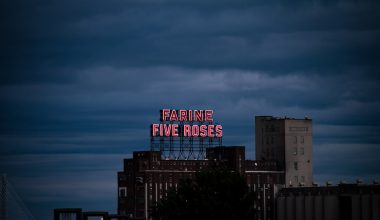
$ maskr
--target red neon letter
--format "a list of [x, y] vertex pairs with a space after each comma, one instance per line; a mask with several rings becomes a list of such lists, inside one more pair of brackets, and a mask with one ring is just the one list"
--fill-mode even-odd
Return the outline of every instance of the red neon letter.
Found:
[[205, 125], [201, 125], [200, 128], [200, 136], [202, 137], [206, 137], [207, 135], [207, 126]]
[[193, 125], [192, 128], [192, 136], [194, 137], [198, 137], [199, 135], [199, 126], [197, 125]]
[[168, 109], [165, 109], [161, 110], [161, 121], [167, 121], [167, 119], [169, 116], [170, 110]]
[[171, 124], [164, 124], [164, 128], [165, 136], [170, 136], [171, 130]]
[[205, 110], [205, 121], [209, 122], [213, 122], [213, 116], [212, 118], [213, 112], [213, 110]]
[[188, 110], [188, 121], [193, 121], [193, 111], [192, 110]]
[[178, 121], [178, 117], [177, 112], [176, 110], [171, 110], [170, 119], [170, 121]]
[[187, 137], [190, 136], [191, 136], [190, 125], [189, 124], [185, 124], [183, 127], [183, 136]]
[[156, 136], [156, 134], [158, 130], [159, 124], [152, 124], [151, 130], [152, 132], [152, 134], [150, 135], [155, 136]]
[[203, 116], [203, 110], [194, 110], [194, 112], [195, 118], [194, 116], [195, 120], [196, 121], [203, 121], [204, 117]]
[[179, 113], [180, 119], [178, 120], [183, 121], [187, 121], [187, 111], [185, 110], [179, 110]]
[[207, 129], [208, 133], [207, 131], [208, 134], [208, 137], [214, 137], [214, 125], [208, 125]]
[[163, 124], [160, 124], [160, 135], [161, 137], [164, 136], [163, 132], [164, 128], [163, 130]]
[[172, 136], [176, 137], [180, 136], [178, 134], [178, 124], [173, 124], [172, 127]]
[[216, 137], [222, 137], [223, 136], [222, 127], [221, 125], [216, 125], [215, 129], [216, 133]]

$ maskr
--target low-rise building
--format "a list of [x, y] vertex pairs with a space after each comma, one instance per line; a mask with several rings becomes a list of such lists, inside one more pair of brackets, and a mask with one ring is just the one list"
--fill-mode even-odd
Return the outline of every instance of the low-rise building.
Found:
[[133, 158], [124, 160], [124, 170], [118, 173], [118, 214], [122, 216], [127, 216], [131, 218], [149, 218], [149, 214], [151, 209], [158, 201], [164, 197], [169, 189], [178, 187], [179, 181], [187, 178], [191, 179], [195, 177], [195, 173], [200, 171], [209, 169], [215, 166], [237, 172], [246, 177], [248, 187], [251, 191], [256, 192], [257, 197], [254, 206], [257, 211], [256, 219], [274, 219], [274, 200], [278, 184], [284, 185], [284, 171], [282, 171], [276, 161], [263, 161], [245, 160], [245, 148], [240, 146], [233, 146], [231, 147], [220, 147], [208, 148], [206, 152], [206, 159], [202, 160], [163, 160], [159, 151], [144, 151], [134, 152]]
[[300, 187], [284, 188], [279, 191], [276, 201], [276, 212], [277, 220], [373, 220], [380, 219], [380, 184], [366, 184], [358, 183], [356, 184], [340, 184], [336, 186], [328, 186]]

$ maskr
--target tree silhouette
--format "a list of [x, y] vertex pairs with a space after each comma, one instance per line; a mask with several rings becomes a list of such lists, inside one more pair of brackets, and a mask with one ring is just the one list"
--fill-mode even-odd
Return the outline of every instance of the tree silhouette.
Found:
[[169, 220], [176, 219], [192, 220], [195, 219], [216, 219], [221, 220], [226, 219], [230, 220], [235, 219], [253, 219], [254, 209], [253, 211], [254, 194], [249, 191], [244, 177], [237, 173], [226, 170], [211, 170], [197, 173], [194, 180], [187, 179], [183, 180], [179, 183], [177, 191], [173, 189], [169, 190], [168, 195], [152, 208], [151, 216], [155, 219]]

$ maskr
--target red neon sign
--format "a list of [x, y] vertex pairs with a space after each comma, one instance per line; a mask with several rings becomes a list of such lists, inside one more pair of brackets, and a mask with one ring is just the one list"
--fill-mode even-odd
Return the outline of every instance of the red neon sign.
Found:
[[[151, 124], [151, 136], [156, 137], [156, 136], [167, 137], [176, 137], [180, 136], [187, 137], [223, 137], [222, 125], [213, 125], [213, 110], [186, 110], [162, 109], [160, 112], [160, 120], [162, 123], [158, 124]], [[173, 123], [174, 122], [197, 122], [201, 124], [185, 124], [181, 125]], [[171, 122], [169, 125], [163, 122]], [[207, 124], [202, 124], [203, 123], [209, 123]]]

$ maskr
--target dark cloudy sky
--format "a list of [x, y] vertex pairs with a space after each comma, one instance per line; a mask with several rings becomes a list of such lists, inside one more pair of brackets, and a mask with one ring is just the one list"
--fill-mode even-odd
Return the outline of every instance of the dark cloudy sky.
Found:
[[122, 158], [129, 157], [134, 150], [149, 150], [149, 124], [159, 120], [159, 108], [214, 109], [214, 119], [224, 125], [224, 144], [245, 145], [248, 158], [254, 158], [254, 115], [312, 117], [314, 125], [314, 178], [319, 183], [330, 180], [336, 183], [340, 180], [353, 181], [360, 177], [368, 182], [375, 178], [380, 179], [380, 5], [378, 1], [278, 1], [270, 3], [266, 1], [144, 0], [80, 0], [14, 0], [0, 2], [1, 45], [0, 76], [0, 173], [6, 173], [18, 192], [37, 219], [50, 220], [53, 207], [81, 207], [87, 210], [103, 210], [116, 212], [116, 172], [122, 169]]

